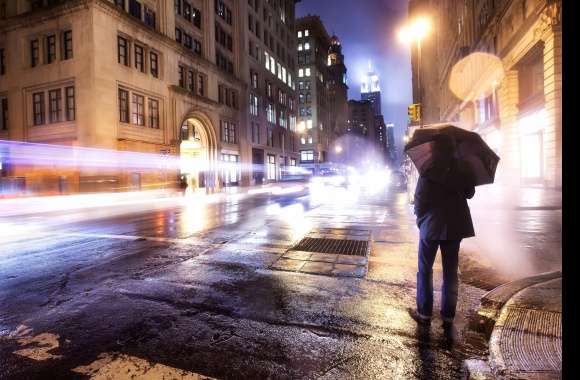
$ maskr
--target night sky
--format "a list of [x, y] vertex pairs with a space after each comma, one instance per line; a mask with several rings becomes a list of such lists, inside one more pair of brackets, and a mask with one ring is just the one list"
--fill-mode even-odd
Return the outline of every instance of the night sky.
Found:
[[297, 18], [309, 14], [320, 16], [329, 34], [336, 34], [341, 41], [348, 75], [349, 99], [360, 100], [360, 86], [371, 60], [373, 69], [380, 77], [382, 104], [382, 111], [386, 123], [393, 122], [395, 126], [395, 137], [397, 141], [397, 150], [400, 155], [404, 130], [407, 122], [407, 107], [412, 101], [410, 54], [408, 47], [401, 45], [397, 39], [397, 31], [406, 20], [408, 0], [303, 0], [296, 5]]

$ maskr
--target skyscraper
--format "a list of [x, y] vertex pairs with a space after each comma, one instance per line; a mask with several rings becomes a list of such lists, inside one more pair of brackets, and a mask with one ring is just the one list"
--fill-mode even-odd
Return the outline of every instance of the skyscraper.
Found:
[[370, 101], [373, 107], [374, 112], [375, 116], [382, 115], [381, 108], [381, 95], [380, 91], [379, 78], [377, 74], [372, 70], [370, 63], [369, 64], [369, 70], [362, 84], [361, 89], [361, 99]]

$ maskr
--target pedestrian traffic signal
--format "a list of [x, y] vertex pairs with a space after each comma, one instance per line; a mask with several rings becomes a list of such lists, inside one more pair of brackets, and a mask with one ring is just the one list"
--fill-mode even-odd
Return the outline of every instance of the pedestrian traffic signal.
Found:
[[421, 119], [421, 105], [419, 104], [412, 104], [408, 106], [408, 111], [409, 121], [412, 122], [419, 122]]

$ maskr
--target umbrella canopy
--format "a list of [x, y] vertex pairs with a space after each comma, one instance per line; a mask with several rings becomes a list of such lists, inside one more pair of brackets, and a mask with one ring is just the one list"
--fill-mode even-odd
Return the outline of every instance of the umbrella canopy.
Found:
[[416, 166], [420, 174], [424, 175], [427, 171], [452, 156], [460, 160], [469, 171], [476, 186], [493, 183], [499, 158], [495, 153], [485, 142], [479, 134], [451, 125], [442, 125], [422, 128], [415, 131], [412, 138], [405, 146], [405, 151]]

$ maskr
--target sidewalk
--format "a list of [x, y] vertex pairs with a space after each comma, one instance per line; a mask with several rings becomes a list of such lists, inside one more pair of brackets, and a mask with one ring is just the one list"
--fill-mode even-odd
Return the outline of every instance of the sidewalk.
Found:
[[467, 363], [469, 378], [530, 379], [561, 379], [562, 357], [562, 282], [561, 271], [541, 274], [505, 284], [486, 294], [481, 301], [481, 308], [478, 313], [480, 317], [480, 325], [489, 336], [489, 368], [491, 373], [482, 374], [481, 367], [477, 368], [476, 363]]

